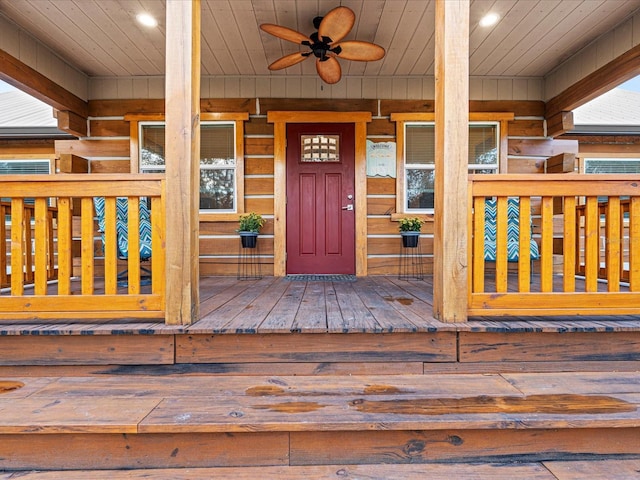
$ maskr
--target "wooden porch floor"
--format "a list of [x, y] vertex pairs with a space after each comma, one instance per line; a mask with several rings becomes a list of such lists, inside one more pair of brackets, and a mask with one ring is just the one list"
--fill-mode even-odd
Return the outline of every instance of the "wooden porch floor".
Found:
[[[200, 320], [189, 326], [172, 326], [156, 321], [129, 319], [68, 321], [64, 319], [43, 322], [23, 321], [0, 322], [0, 335], [27, 334], [57, 335], [74, 334], [142, 333], [149, 334], [175, 333], [236, 334], [311, 333], [397, 333], [433, 332], [640, 332], [640, 315], [523, 317], [473, 317], [462, 323], [443, 323], [433, 317], [433, 288], [431, 276], [425, 276], [424, 280], [402, 280], [394, 276], [372, 276], [350, 281], [291, 280], [285, 277], [264, 277], [258, 280], [237, 280], [234, 276], [201, 277], [200, 286]], [[511, 275], [508, 282], [515, 288], [516, 277]], [[577, 280], [577, 290], [581, 288], [581, 280]]]
[[[443, 323], [433, 317], [433, 293], [432, 277], [426, 276], [424, 280], [401, 280], [394, 276], [371, 276], [353, 281], [291, 281], [286, 278], [268, 277], [252, 281], [241, 281], [228, 277], [208, 277], [201, 280], [200, 320], [186, 329], [190, 333], [351, 333], [436, 332], [440, 331], [553, 332], [640, 331], [640, 316], [488, 317], [475, 317], [464, 323]], [[511, 283], [517, 279], [510, 277]]]

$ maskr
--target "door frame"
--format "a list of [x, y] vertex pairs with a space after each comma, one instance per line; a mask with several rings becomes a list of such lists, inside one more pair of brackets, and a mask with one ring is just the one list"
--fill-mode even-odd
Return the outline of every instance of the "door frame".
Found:
[[294, 111], [293, 111], [268, 111], [267, 116], [267, 121], [274, 124], [274, 276], [286, 276], [286, 146], [287, 142], [286, 131], [286, 123], [354, 123], [355, 201], [355, 267], [357, 276], [365, 276], [367, 272], [367, 199], [366, 166], [366, 124], [372, 120], [371, 112]]

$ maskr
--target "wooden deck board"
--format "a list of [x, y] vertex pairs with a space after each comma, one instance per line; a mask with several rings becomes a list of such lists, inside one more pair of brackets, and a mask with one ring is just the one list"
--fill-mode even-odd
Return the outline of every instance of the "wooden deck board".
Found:
[[560, 461], [544, 462], [544, 466], [559, 480], [581, 480], [585, 479], [594, 480], [633, 479], [640, 478], [640, 459], [623, 459], [619, 460], [581, 461]]
[[579, 374], [439, 375], [357, 376], [320, 377], [316, 376], [262, 377], [239, 376], [217, 377], [214, 381], [208, 376], [101, 375], [47, 379], [28, 377], [21, 379], [30, 395], [20, 397], [20, 389], [0, 395], [0, 434], [81, 432], [92, 433], [194, 433], [277, 431], [346, 431], [480, 429], [531, 429], [576, 428], [638, 428], [640, 424], [640, 391], [636, 374], [604, 373]]
[[294, 321], [304, 294], [306, 285], [301, 282], [285, 282], [286, 289], [276, 302], [272, 309], [266, 316], [258, 328], [258, 333], [292, 333]]
[[15, 402], [4, 398], [0, 398], [0, 430], [1, 434], [48, 433], [135, 433], [139, 430], [138, 426], [145, 416], [157, 406], [161, 398], [148, 397], [144, 398], [118, 397], [110, 395], [96, 395], [70, 398], [65, 395], [50, 397], [35, 394]]
[[[459, 464], [379, 465], [335, 465], [315, 466], [235, 467], [168, 469], [83, 471], [33, 472], [21, 472], [15, 477], [26, 480], [85, 480], [89, 478], [96, 480], [128, 480], [152, 478], [156, 480], [209, 480], [213, 478], [232, 478], [238, 480], [298, 480], [302, 479], [327, 480], [361, 479], [374, 480], [423, 480], [427, 478], [434, 480], [445, 480], [458, 477], [467, 480], [511, 480], [516, 479], [539, 480], [558, 480], [541, 463], [510, 464], [506, 463], [471, 464]], [[616, 462], [612, 460], [609, 464], [610, 471], [616, 472]], [[0, 475], [3, 480], [12, 477]]]
[[307, 282], [307, 284], [294, 320], [292, 327], [292, 331], [302, 333], [323, 333], [327, 331], [327, 318], [325, 296], [325, 286], [324, 282]]
[[364, 304], [354, 287], [352, 282], [347, 282], [336, 288], [336, 296], [343, 318], [342, 330], [330, 330], [331, 333], [373, 332], [383, 332], [383, 329], [369, 310]]
[[611, 372], [605, 375], [594, 372], [572, 372], [570, 373], [553, 373], [523, 374], [509, 373], [502, 376], [514, 386], [525, 394], [554, 393], [570, 391], [579, 394], [598, 394], [640, 393], [640, 374], [636, 372]]
[[406, 309], [399, 311], [392, 306], [388, 299], [384, 298], [377, 289], [377, 284], [367, 278], [361, 280], [362, 285], [358, 292], [361, 299], [366, 308], [370, 311], [380, 326], [381, 330], [385, 332], [413, 332], [417, 331], [417, 326], [408, 319], [404, 314], [405, 311], [410, 312], [410, 310]]
[[238, 315], [225, 325], [225, 329], [237, 333], [257, 333], [260, 325], [270, 312], [287, 289], [287, 286], [282, 279], [274, 279], [274, 281], [258, 294]]

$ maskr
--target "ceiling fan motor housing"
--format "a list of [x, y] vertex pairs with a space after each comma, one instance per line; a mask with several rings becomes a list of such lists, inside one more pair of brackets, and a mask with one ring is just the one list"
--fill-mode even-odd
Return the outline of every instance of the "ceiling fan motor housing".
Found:
[[[311, 53], [322, 61], [327, 61], [327, 52], [331, 52], [337, 55], [339, 55], [342, 49], [339, 45], [333, 48], [329, 47], [332, 42], [332, 38], [324, 36], [321, 39], [317, 31], [315, 32], [308, 37], [314, 42], [305, 41], [301, 42], [302, 44], [311, 47], [312, 52], [302, 54], [308, 57]], [[323, 17], [316, 17], [316, 19], [321, 18]]]

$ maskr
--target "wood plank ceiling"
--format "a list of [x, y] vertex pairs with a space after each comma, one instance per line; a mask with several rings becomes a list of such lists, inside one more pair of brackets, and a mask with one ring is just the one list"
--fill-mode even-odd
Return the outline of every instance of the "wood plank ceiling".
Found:
[[[344, 76], [433, 76], [434, 42], [434, 0], [202, 0], [202, 66], [204, 75], [221, 76], [256, 75], [316, 75], [313, 61], [306, 61], [282, 71], [270, 72], [266, 66], [285, 54], [300, 51], [295, 44], [277, 39], [259, 30], [260, 23], [275, 23], [309, 34], [313, 32], [312, 19], [341, 4], [350, 7], [356, 14], [356, 22], [348, 38], [374, 42], [386, 48], [386, 57], [376, 62], [341, 61]], [[164, 73], [165, 0], [0, 0], [0, 14], [37, 38], [66, 60], [90, 76], [156, 76]], [[640, 8], [640, 0], [471, 0], [470, 73], [475, 76], [543, 76], [579, 50], [623, 21]], [[135, 15], [143, 10], [151, 13], [161, 22], [157, 28], [149, 29], [136, 24]], [[493, 28], [478, 27], [478, 20], [489, 11], [498, 13], [502, 20]]]

